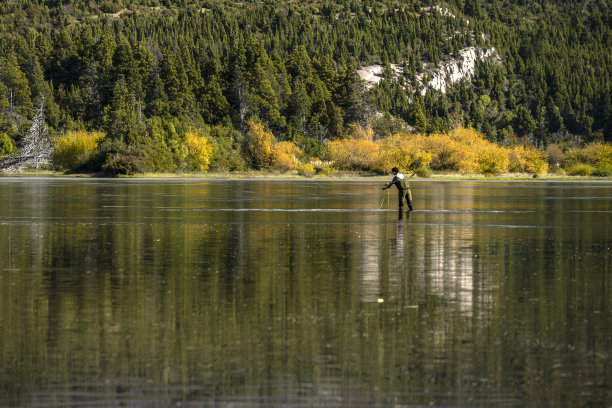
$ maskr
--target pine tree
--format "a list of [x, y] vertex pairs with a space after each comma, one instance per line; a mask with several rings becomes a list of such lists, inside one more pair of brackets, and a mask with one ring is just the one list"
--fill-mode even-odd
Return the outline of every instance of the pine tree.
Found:
[[108, 137], [121, 141], [129, 145], [133, 145], [139, 143], [145, 135], [145, 126], [141, 106], [133, 95], [129, 90], [124, 77], [120, 76], [113, 89], [113, 96], [111, 104], [104, 108], [103, 117], [103, 125]]
[[238, 67], [240, 71], [240, 77], [244, 79], [244, 84], [246, 87], [246, 95], [249, 119], [260, 119], [274, 128], [279, 129], [285, 126], [285, 119], [281, 116], [279, 103], [271, 82], [274, 70], [261, 41], [257, 41], [253, 40], [248, 42], [243, 49], [243, 56]]
[[344, 112], [344, 121], [346, 124], [355, 123], [365, 124], [368, 115], [367, 108], [365, 101], [365, 89], [356, 72], [355, 65], [349, 63], [345, 68], [339, 80], [339, 85], [336, 94], [336, 103]]
[[12, 52], [5, 56], [0, 56], [0, 84], [4, 85], [5, 89], [5, 97], [8, 104], [7, 108], [9, 112], [16, 113], [23, 116], [30, 114], [33, 108], [30, 89], [26, 76], [21, 70], [16, 57]]
[[558, 131], [562, 128], [563, 124], [563, 119], [559, 109], [553, 102], [552, 98], [548, 98], [547, 103], [545, 110], [546, 115], [545, 119], [547, 126], [547, 130], [552, 133], [554, 133]]
[[112, 57], [112, 70], [114, 78], [119, 78], [119, 76], [123, 76], [131, 89], [137, 89], [141, 88], [137, 74], [137, 67], [134, 58], [131, 46], [125, 37], [120, 37]]
[[333, 94], [338, 86], [338, 75], [337, 71], [336, 66], [329, 52], [322, 51], [318, 57], [312, 59], [312, 64], [316, 74], [325, 85], [329, 92]]
[[212, 76], [205, 85], [201, 100], [202, 112], [202, 116], [205, 122], [211, 124], [216, 124], [221, 123], [229, 119], [230, 109], [231, 108], [227, 100], [223, 94], [218, 78], [216, 76]]
[[416, 93], [410, 106], [408, 112], [408, 117], [406, 118], [406, 122], [411, 125], [417, 130], [422, 132], [426, 131], [428, 123], [427, 118], [424, 112], [424, 107], [422, 98]]
[[519, 105], [516, 111], [515, 119], [513, 123], [513, 127], [517, 132], [519, 136], [528, 136], [533, 135], [536, 128], [536, 123], [533, 117], [527, 108], [521, 105]]
[[305, 135], [308, 116], [310, 111], [311, 103], [306, 91], [306, 87], [303, 80], [301, 78], [297, 78], [294, 83], [291, 95], [288, 103], [287, 112], [287, 118], [290, 124], [303, 135]]
[[35, 54], [30, 54], [24, 64], [24, 72], [26, 75], [31, 91], [31, 100], [39, 100], [43, 98], [45, 102], [45, 115], [47, 123], [54, 127], [58, 126], [60, 119], [60, 108], [56, 102], [55, 104], [53, 92], [49, 84], [45, 79], [43, 70]]
[[290, 56], [286, 64], [287, 71], [293, 78], [300, 77], [305, 79], [309, 79], [312, 75], [312, 63], [310, 58], [304, 46], [300, 45], [301, 46], [296, 47]]

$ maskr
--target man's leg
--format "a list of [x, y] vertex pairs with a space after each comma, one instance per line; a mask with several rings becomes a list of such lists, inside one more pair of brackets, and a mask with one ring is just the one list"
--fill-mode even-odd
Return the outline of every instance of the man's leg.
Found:
[[410, 188], [405, 191], [406, 202], [407, 200], [408, 207], [411, 211], [413, 210], [412, 201], [412, 196]]

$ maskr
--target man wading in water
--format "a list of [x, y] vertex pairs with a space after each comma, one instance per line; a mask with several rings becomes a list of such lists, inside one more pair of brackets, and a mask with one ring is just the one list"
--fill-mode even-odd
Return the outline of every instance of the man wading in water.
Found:
[[400, 211], [403, 209], [404, 201], [404, 196], [411, 212], [413, 210], [412, 203], [412, 198], [411, 191], [409, 185], [406, 180], [405, 174], [399, 173], [399, 168], [395, 167], [391, 170], [394, 176], [391, 182], [387, 183], [382, 189], [383, 190], [390, 188], [394, 183], [398, 190], [399, 209]]

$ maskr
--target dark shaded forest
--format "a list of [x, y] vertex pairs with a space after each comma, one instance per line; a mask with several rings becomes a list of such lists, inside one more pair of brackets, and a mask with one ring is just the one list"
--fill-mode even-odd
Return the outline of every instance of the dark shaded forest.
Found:
[[[402, 131], [429, 133], [448, 132], [460, 126], [476, 129], [492, 142], [503, 144], [519, 139], [540, 149], [551, 143], [574, 146], [595, 141], [612, 142], [611, 66], [612, 6], [603, 0], [587, 1], [506, 0], [398, 1], [204, 1], [126, 0], [97, 2], [80, 0], [11, 0], [0, 3], [0, 156], [16, 152], [41, 106], [51, 139], [70, 131], [101, 131], [105, 136], [98, 151], [84, 166], [94, 170], [107, 165], [121, 171], [121, 159], [109, 164], [108, 157], [130, 151], [128, 160], [145, 156], [152, 170], [176, 169], [186, 133], [197, 128], [214, 143], [212, 167], [232, 170], [250, 167], [241, 152], [247, 122], [260, 124], [278, 140], [294, 142], [307, 156], [321, 157], [326, 141], [348, 137], [347, 129], [355, 125], [371, 128], [376, 138]], [[467, 48], [494, 49], [494, 58], [478, 60], [473, 77], [449, 85], [445, 93], [424, 86], [432, 71]], [[370, 88], [357, 75], [358, 68], [375, 64], [383, 66], [382, 79]]]

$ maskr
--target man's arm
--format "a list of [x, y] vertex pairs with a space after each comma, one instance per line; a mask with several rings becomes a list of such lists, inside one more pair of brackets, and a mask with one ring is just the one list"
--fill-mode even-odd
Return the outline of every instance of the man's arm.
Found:
[[391, 187], [396, 181], [396, 177], [394, 177], [391, 182], [385, 184], [385, 186], [381, 189], [384, 190], [385, 190]]

